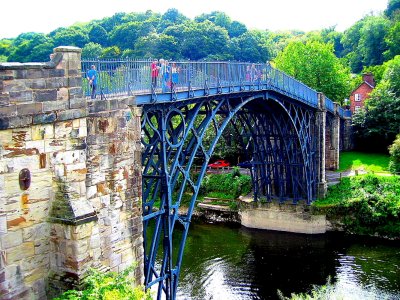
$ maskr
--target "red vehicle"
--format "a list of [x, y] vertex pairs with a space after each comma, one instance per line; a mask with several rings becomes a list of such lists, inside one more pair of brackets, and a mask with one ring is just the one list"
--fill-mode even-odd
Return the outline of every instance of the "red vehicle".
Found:
[[229, 167], [230, 165], [230, 163], [228, 161], [224, 160], [218, 160], [213, 163], [208, 164], [208, 167], [213, 168], [218, 168]]

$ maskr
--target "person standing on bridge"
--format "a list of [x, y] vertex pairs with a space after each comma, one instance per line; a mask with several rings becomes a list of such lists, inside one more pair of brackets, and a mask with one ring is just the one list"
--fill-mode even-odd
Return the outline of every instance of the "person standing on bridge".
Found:
[[98, 74], [96, 70], [96, 69], [95, 65], [92, 65], [90, 70], [88, 71], [87, 76], [87, 80], [88, 80], [91, 93], [91, 99], [95, 99], [96, 97], [97, 78]]
[[171, 77], [171, 87], [173, 91], [175, 89], [175, 85], [178, 84], [179, 80], [179, 74], [180, 68], [176, 66], [176, 62], [172, 63], [171, 72], [172, 76]]
[[168, 64], [168, 61], [166, 60], [164, 61], [163, 59], [163, 62], [161, 66], [162, 85], [162, 92], [167, 92], [168, 90], [168, 83], [170, 79], [170, 68]]
[[151, 71], [152, 85], [152, 89], [155, 89], [157, 86], [157, 80], [159, 72], [159, 68], [161, 68], [156, 64], [158, 64], [158, 60], [156, 59], [155, 58], [151, 64]]

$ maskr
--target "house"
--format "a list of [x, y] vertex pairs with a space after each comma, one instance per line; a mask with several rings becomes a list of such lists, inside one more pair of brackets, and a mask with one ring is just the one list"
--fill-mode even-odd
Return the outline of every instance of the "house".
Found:
[[355, 89], [354, 89], [350, 95], [350, 109], [352, 113], [356, 112], [360, 109], [365, 106], [365, 101], [369, 96], [369, 95], [375, 87], [375, 82], [372, 73], [366, 73], [364, 74], [363, 75], [363, 82]]

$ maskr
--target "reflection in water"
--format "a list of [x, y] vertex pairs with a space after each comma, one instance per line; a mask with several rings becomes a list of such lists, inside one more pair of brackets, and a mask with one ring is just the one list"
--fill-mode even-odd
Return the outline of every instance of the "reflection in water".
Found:
[[324, 285], [330, 276], [344, 299], [400, 299], [400, 247], [398, 243], [367, 240], [335, 234], [318, 235], [314, 236], [247, 229], [243, 227], [232, 227], [210, 224], [192, 224], [186, 245], [177, 298], [186, 299], [277, 299], [277, 289], [281, 290], [284, 295], [309, 291], [313, 285]]

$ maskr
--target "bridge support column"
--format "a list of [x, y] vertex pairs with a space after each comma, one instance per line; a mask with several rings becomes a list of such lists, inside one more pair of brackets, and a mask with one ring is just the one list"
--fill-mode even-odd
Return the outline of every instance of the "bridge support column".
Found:
[[326, 149], [327, 147], [326, 156], [326, 169], [335, 170], [339, 169], [340, 142], [340, 117], [338, 111], [340, 105], [334, 102], [335, 112], [331, 124], [331, 128], [326, 132], [329, 133], [329, 138], [326, 138]]
[[318, 135], [317, 140], [317, 169], [318, 191], [318, 198], [321, 198], [325, 196], [327, 191], [326, 173], [325, 168], [326, 170], [326, 116], [325, 99], [325, 95], [321, 93], [318, 93], [318, 111], [316, 112], [317, 132]]
[[352, 134], [352, 121], [351, 117], [346, 117], [341, 121], [345, 123], [344, 124], [342, 132], [340, 133], [343, 137], [343, 142], [342, 149], [340, 150], [347, 151], [354, 149], [353, 137]]

